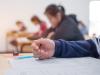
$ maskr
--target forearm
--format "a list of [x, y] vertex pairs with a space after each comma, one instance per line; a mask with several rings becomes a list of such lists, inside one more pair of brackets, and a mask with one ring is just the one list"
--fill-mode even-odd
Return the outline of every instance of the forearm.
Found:
[[96, 50], [96, 47], [92, 40], [82, 41], [71, 41], [57, 40], [59, 41], [55, 41], [55, 50], [54, 57], [68, 58], [77, 57], [85, 57], [89, 56], [94, 57], [98, 57], [98, 54]]

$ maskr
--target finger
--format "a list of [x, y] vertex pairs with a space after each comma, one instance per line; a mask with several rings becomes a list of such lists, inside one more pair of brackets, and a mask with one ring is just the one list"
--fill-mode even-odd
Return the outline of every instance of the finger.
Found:
[[46, 40], [42, 38], [38, 40], [39, 44], [43, 44], [44, 45], [46, 41]]
[[33, 50], [32, 50], [34, 57], [38, 58], [38, 53], [39, 47], [35, 44], [37, 43], [33, 42], [32, 45]]
[[32, 45], [31, 45], [33, 49], [38, 50], [39, 49], [38, 45], [34, 42], [33, 41]]
[[37, 52], [33, 50], [33, 56], [36, 58], [38, 58], [38, 56]]
[[37, 53], [37, 54], [40, 58], [41, 54], [41, 50], [38, 50]]
[[40, 45], [41, 43], [40, 39], [38, 40], [32, 41], [36, 43], [36, 45]]
[[46, 59], [47, 57], [47, 51], [46, 53], [43, 49], [42, 51], [41, 49], [39, 59]]

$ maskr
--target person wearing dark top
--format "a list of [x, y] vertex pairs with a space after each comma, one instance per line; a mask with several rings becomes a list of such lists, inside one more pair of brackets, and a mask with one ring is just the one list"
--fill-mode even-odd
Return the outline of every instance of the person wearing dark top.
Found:
[[69, 14], [68, 16], [74, 20], [77, 24], [79, 23], [77, 17], [77, 15], [75, 14]]
[[49, 34], [44, 37], [48, 37], [49, 35], [49, 38], [54, 40], [61, 39], [67, 40], [70, 41], [75, 40], [73, 41], [80, 40], [84, 40], [84, 38], [80, 31], [79, 30], [77, 26], [78, 26], [76, 22], [70, 17], [66, 15], [65, 16], [65, 11], [64, 7], [55, 5], [56, 4], [52, 4], [48, 6], [45, 11], [45, 15], [47, 16], [50, 21], [51, 25], [52, 23], [51, 29], [52, 27], [52, 31], [48, 33]]

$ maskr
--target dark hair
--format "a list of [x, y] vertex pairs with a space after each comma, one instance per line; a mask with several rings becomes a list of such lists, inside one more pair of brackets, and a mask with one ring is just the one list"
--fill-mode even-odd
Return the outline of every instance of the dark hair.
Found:
[[65, 9], [62, 5], [58, 5], [59, 10], [60, 9], [63, 14], [65, 14]]
[[61, 12], [62, 15], [65, 15], [65, 10], [63, 6], [59, 5], [58, 6], [54, 4], [52, 4], [48, 6], [47, 7], [45, 11], [45, 14], [49, 14], [53, 16], [54, 16], [59, 12]]
[[37, 17], [39, 16], [33, 16], [31, 19], [32, 22], [36, 21], [41, 22], [41, 20]]

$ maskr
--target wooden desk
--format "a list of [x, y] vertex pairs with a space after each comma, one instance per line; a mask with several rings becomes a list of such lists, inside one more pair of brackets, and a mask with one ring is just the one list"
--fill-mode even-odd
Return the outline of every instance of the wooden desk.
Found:
[[[0, 54], [0, 75], [4, 75], [8, 69], [9, 70], [11, 68], [11, 64], [10, 66], [8, 59], [13, 56], [11, 55], [13, 54]], [[22, 53], [24, 54], [19, 54], [22, 55], [32, 55], [32, 53]]]

